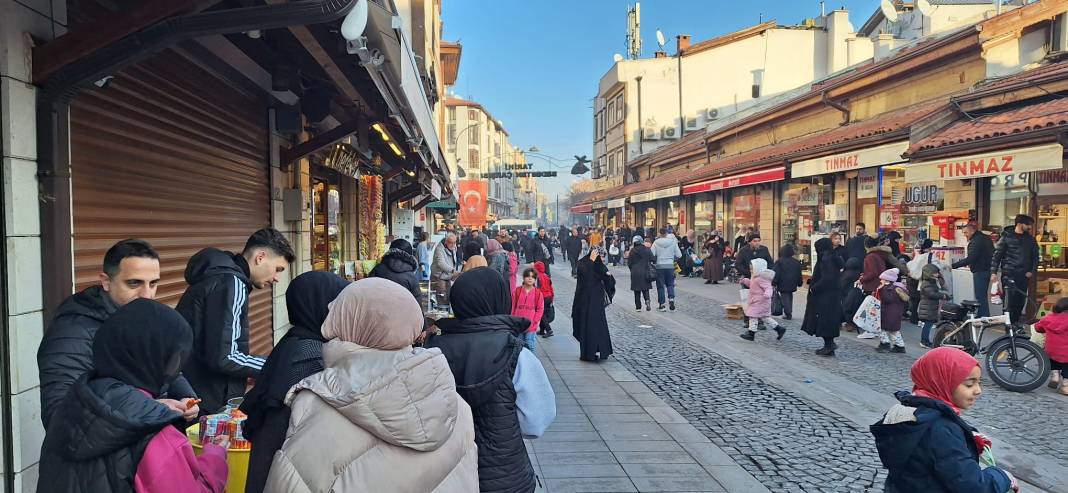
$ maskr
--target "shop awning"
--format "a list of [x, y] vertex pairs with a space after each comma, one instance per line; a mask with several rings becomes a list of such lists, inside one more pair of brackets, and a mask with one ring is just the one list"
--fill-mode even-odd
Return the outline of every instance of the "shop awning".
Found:
[[429, 209], [443, 209], [448, 210], [457, 209], [457, 203], [455, 199], [449, 198], [451, 199], [440, 200], [429, 203], [425, 207]]
[[573, 205], [570, 209], [572, 213], [591, 213], [593, 210], [593, 206], [591, 202], [586, 204]]
[[630, 196], [631, 203], [638, 203], [667, 198], [677, 197], [681, 188], [677, 186], [670, 187]]
[[797, 162], [791, 165], [791, 176], [795, 178], [825, 174], [900, 163], [906, 161], [902, 156], [908, 149], [909, 144], [906, 140], [874, 147], [829, 155]]
[[785, 179], [785, 167], [781, 166], [768, 169], [735, 175], [705, 181], [689, 185], [683, 186], [682, 191], [683, 195], [687, 195], [711, 191], [770, 182], [779, 181]]
[[627, 198], [623, 198], [615, 199], [606, 201], [605, 207], [609, 209], [621, 208], [625, 206]]
[[592, 208], [595, 209], [603, 209], [607, 208], [607, 201], [597, 201], [592, 204]]
[[1042, 145], [1001, 151], [995, 151], [971, 155], [915, 163], [905, 167], [905, 179], [907, 183], [934, 181], [950, 179], [966, 179], [1056, 169], [1060, 169], [1064, 166], [1063, 155], [1063, 147], [1059, 144]]

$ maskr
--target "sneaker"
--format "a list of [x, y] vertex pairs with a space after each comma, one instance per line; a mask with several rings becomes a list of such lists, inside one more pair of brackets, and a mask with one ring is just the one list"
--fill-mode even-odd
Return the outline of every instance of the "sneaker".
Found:
[[906, 354], [906, 348], [903, 346], [893, 346], [893, 348], [889, 351], [892, 353]]
[[675, 302], [673, 299], [671, 300], [669, 300], [669, 308], [672, 312], [673, 311], [676, 309]]
[[792, 315], [786, 315], [781, 318], [784, 320], [792, 320]]
[[636, 310], [637, 312], [641, 312], [642, 310], [642, 308], [641, 307], [637, 307]]
[[645, 307], [645, 311], [651, 311], [651, 305], [647, 303], [646, 303]]
[[919, 344], [922, 348], [927, 349], [932, 349], [933, 347], [933, 345], [929, 343], [926, 343], [921, 341]]
[[712, 284], [712, 281], [710, 280], [706, 280], [704, 284]]
[[888, 352], [892, 349], [890, 343], [880, 343], [876, 349], [877, 352], [883, 353]]
[[859, 339], [875, 339], [879, 337], [876, 333], [872, 332], [865, 332], [860, 334], [856, 337]]
[[776, 340], [781, 340], [786, 332], [786, 329], [780, 326], [776, 326], [774, 329], [777, 334], [777, 336]]
[[755, 339], [755, 333], [747, 330], [748, 331], [746, 331], [740, 335], [741, 338], [749, 341], [754, 341]]
[[665, 306], [666, 305], [660, 304], [658, 308], [658, 311], [662, 312], [666, 312], [667, 310]]

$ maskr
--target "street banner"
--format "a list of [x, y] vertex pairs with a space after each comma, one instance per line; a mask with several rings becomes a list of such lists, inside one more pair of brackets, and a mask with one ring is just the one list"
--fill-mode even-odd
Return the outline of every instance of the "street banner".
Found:
[[488, 181], [476, 180], [460, 180], [458, 189], [460, 198], [459, 207], [459, 216], [458, 221], [461, 226], [482, 226], [486, 224], [488, 204], [487, 202], [488, 194]]

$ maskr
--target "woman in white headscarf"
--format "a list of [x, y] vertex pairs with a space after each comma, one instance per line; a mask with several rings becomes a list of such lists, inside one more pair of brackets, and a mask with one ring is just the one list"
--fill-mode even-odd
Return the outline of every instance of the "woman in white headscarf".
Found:
[[444, 356], [438, 349], [412, 348], [412, 343], [422, 330], [423, 320], [419, 305], [406, 289], [386, 279], [368, 278], [349, 284], [332, 303], [321, 331], [327, 342], [323, 347], [324, 371], [304, 379], [291, 389], [286, 399], [293, 411], [285, 445], [274, 458], [265, 492], [314, 491], [402, 491], [463, 492], [478, 491], [477, 454], [471, 408], [457, 395], [454, 377]]

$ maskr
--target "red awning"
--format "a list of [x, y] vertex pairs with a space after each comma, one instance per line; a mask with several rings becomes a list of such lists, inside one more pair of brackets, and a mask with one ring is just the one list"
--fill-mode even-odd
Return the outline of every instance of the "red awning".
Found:
[[779, 181], [785, 179], [785, 167], [781, 166], [768, 169], [724, 177], [683, 186], [682, 191], [683, 195], [687, 195], [723, 189], [769, 182]]
[[570, 209], [572, 213], [592, 213], [593, 209], [592, 203], [585, 204], [581, 204], [573, 206]]

